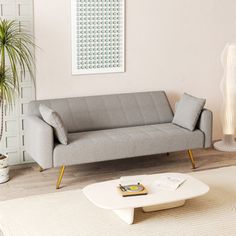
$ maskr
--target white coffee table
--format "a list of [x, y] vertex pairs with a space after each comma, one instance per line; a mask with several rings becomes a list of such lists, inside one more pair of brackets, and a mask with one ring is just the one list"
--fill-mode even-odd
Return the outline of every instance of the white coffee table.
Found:
[[[99, 207], [106, 209], [112, 210], [124, 221], [129, 224], [132, 224], [134, 220], [134, 209], [142, 207], [145, 212], [154, 211], [177, 207], [184, 205], [185, 201], [205, 194], [209, 191], [209, 187], [204, 183], [189, 175], [177, 173], [166, 173], [164, 174], [145, 175], [142, 179], [142, 184], [145, 185], [148, 190], [148, 195], [127, 197], [123, 197], [118, 193], [117, 186], [120, 184], [119, 179], [97, 183], [86, 186], [83, 190], [83, 192], [88, 199], [94, 204]], [[166, 174], [181, 176], [185, 177], [186, 181], [175, 191], [163, 190], [153, 187], [153, 184], [157, 179]]]

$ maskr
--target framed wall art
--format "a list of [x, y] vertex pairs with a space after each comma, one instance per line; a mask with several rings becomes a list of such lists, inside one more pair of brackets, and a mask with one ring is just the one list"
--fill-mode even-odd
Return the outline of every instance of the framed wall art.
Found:
[[125, 0], [71, 0], [72, 26], [72, 74], [83, 74], [106, 73], [125, 72]]

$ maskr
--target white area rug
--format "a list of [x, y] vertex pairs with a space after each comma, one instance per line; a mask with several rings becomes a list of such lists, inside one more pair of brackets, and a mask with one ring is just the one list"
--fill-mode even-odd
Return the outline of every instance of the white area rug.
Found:
[[232, 236], [236, 235], [236, 167], [228, 167], [224, 168], [193, 173], [193, 175], [203, 181], [210, 186], [210, 190], [208, 194], [202, 197], [187, 201], [185, 206], [179, 208], [156, 212], [148, 213], [144, 213], [140, 210], [136, 210], [135, 225], [128, 225], [124, 223], [111, 211], [98, 208], [88, 201], [84, 196], [80, 190], [35, 196], [21, 199], [12, 200], [0, 203], [0, 226], [5, 236], [170, 236], [174, 235], [183, 236]]

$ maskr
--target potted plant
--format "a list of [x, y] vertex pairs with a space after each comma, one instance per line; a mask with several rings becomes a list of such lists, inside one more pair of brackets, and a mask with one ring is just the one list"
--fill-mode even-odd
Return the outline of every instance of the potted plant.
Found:
[[[25, 76], [26, 72], [28, 72], [33, 80], [34, 76], [34, 56], [33, 51], [34, 45], [32, 36], [22, 26], [20, 27], [18, 22], [13, 20], [7, 20], [3, 19], [5, 20], [0, 20], [0, 106], [1, 112], [0, 119], [1, 117], [0, 126], [0, 141], [2, 141], [4, 124], [4, 108], [7, 104], [8, 109], [12, 109], [14, 105], [15, 98], [19, 93], [19, 87], [21, 78]], [[0, 183], [5, 182], [9, 180], [9, 171], [7, 161], [7, 156], [3, 154], [0, 154]]]

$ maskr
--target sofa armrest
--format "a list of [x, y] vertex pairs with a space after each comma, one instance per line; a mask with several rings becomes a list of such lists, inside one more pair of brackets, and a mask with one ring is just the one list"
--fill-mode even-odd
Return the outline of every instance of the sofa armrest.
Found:
[[213, 119], [213, 115], [211, 111], [207, 109], [203, 109], [200, 116], [197, 124], [197, 128], [201, 130], [204, 134], [205, 138], [204, 143], [204, 147], [206, 148], [211, 147], [212, 143], [212, 133]]
[[45, 169], [49, 168], [53, 166], [53, 156], [54, 140], [53, 131], [52, 127], [45, 122], [43, 120], [36, 116], [27, 116], [26, 118], [25, 129], [25, 148], [27, 153], [44, 169]]

